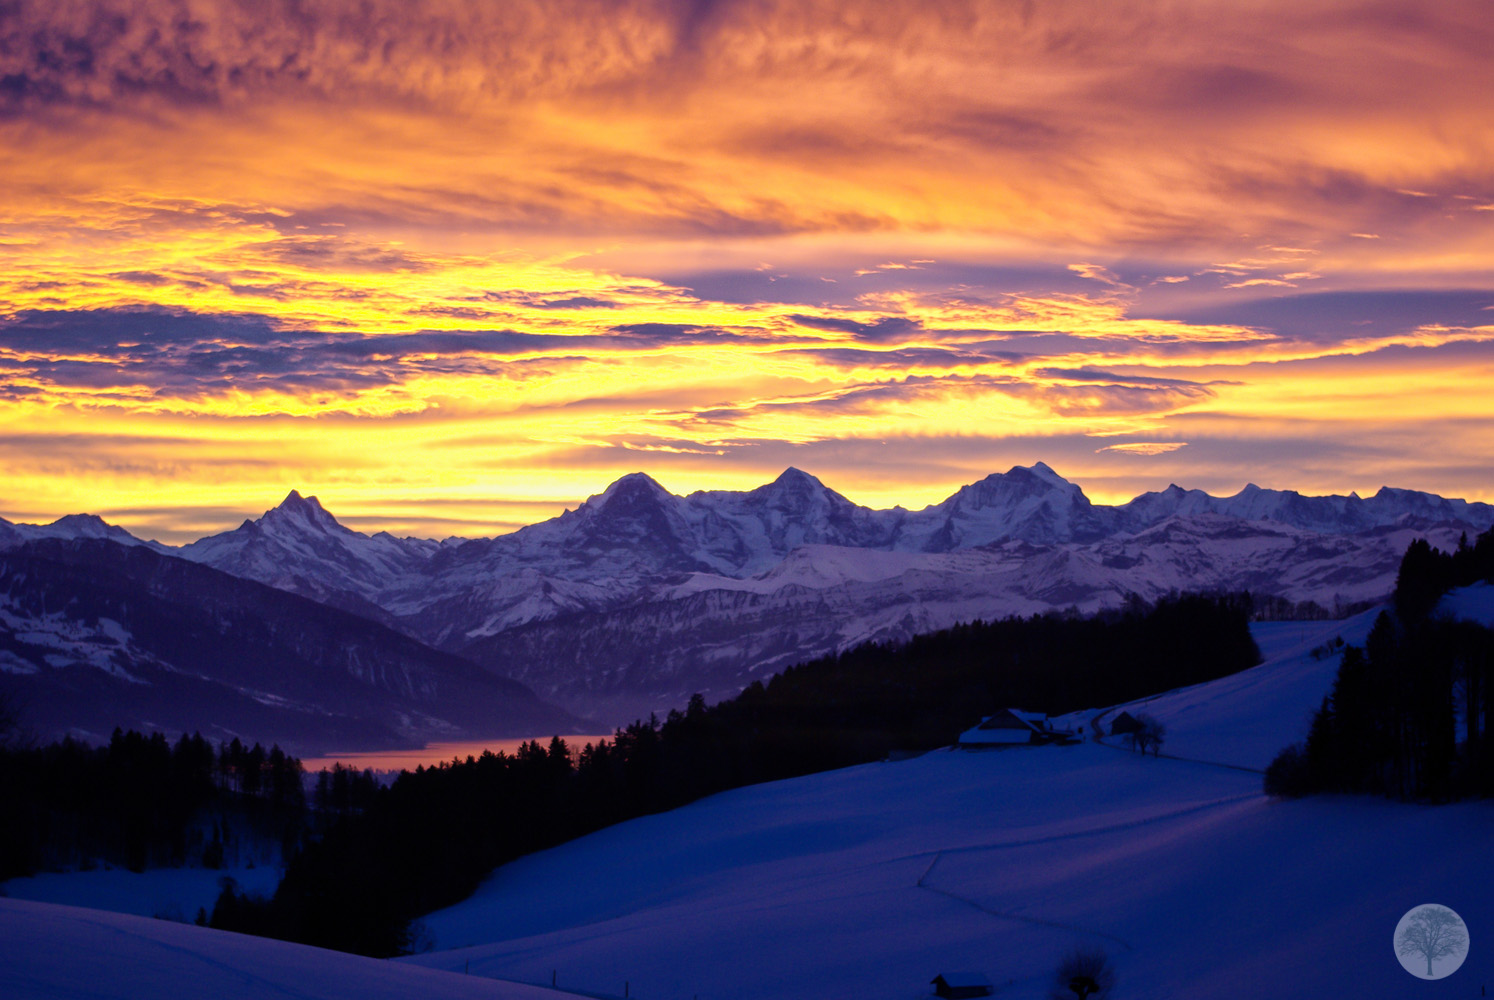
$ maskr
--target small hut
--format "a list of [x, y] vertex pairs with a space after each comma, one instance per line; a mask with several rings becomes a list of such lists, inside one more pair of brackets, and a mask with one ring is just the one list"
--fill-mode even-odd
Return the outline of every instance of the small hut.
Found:
[[1120, 736], [1136, 732], [1141, 728], [1141, 725], [1129, 712], [1123, 711], [1111, 721], [1110, 736]]
[[974, 998], [990, 996], [994, 988], [988, 978], [978, 973], [964, 972], [940, 974], [931, 981], [936, 996], [953, 1000], [960, 998]]

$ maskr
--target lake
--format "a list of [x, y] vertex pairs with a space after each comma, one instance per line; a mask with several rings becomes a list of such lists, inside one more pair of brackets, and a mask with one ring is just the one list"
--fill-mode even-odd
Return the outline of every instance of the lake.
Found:
[[[377, 771], [413, 770], [418, 766], [431, 766], [457, 758], [464, 761], [469, 756], [478, 757], [486, 750], [514, 755], [520, 745], [533, 739], [548, 747], [552, 734], [540, 736], [470, 741], [432, 742], [423, 748], [398, 750], [337, 752], [316, 758], [303, 758], [302, 763], [308, 773], [331, 768], [335, 762], [359, 770], [370, 769]], [[598, 735], [561, 735], [574, 756], [586, 743], [595, 743], [603, 739], [612, 740], [611, 732]]]

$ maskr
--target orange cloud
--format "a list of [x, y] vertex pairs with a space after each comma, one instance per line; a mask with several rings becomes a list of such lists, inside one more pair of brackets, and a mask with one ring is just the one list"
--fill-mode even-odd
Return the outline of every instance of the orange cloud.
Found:
[[[431, 3], [21, 0], [0, 23], [0, 426], [8, 511], [156, 510], [171, 500], [220, 511], [246, 492], [336, 486], [357, 517], [409, 526], [413, 502], [450, 503], [461, 531], [480, 531], [484, 496], [497, 497], [491, 524], [589, 493], [644, 454], [679, 471], [678, 488], [750, 482], [797, 448], [842, 464], [846, 493], [929, 501], [998, 464], [1046, 458], [1045, 445], [1118, 491], [1140, 463], [1190, 462], [1207, 478], [1271, 453], [1305, 455], [1303, 435], [1329, 442], [1291, 468], [1340, 492], [1373, 469], [1426, 476], [1425, 486], [1486, 497], [1491, 408], [1490, 323], [1477, 315], [1493, 259], [1494, 22], [1468, 3], [1204, 2], [1167, 9], [1139, 0], [1090, 5], [630, 2]], [[1432, 468], [1403, 426], [1437, 430], [1460, 456]], [[914, 475], [924, 495], [901, 494], [883, 479]]]

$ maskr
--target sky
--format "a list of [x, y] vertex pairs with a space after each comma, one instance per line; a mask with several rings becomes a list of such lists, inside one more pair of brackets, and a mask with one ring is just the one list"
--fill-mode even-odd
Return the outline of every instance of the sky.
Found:
[[1042, 460], [1105, 503], [1176, 483], [1229, 495], [1249, 483], [1310, 493], [1371, 493], [1384, 484], [1494, 501], [1494, 12], [1484, 0], [985, 2], [305, 0], [0, 0], [0, 516], [26, 522], [91, 511], [142, 535], [176, 543], [230, 528], [299, 488], [355, 528], [425, 536], [492, 535], [560, 513], [629, 471], [646, 471], [673, 492], [758, 486], [792, 464], [865, 505], [923, 507], [988, 474]]

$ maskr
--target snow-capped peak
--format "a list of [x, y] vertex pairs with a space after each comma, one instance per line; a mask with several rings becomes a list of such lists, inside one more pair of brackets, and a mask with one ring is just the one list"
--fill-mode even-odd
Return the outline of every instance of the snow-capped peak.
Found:
[[1039, 462], [1031, 467], [1015, 466], [1004, 474], [997, 473], [960, 489], [943, 504], [949, 508], [973, 510], [989, 508], [1009, 508], [1031, 498], [1042, 498], [1054, 494], [1060, 495], [1064, 502], [1082, 502], [1086, 507], [1090, 504], [1080, 488], [1059, 475], [1043, 463]]
[[110, 538], [127, 533], [123, 529], [110, 525], [97, 515], [82, 513], [66, 515], [46, 526], [54, 538]]
[[314, 496], [303, 496], [293, 488], [279, 505], [265, 512], [258, 520], [245, 520], [238, 529], [202, 539], [178, 549], [179, 556], [238, 575], [279, 586], [321, 600], [330, 592], [343, 591], [369, 598], [414, 572], [437, 546], [431, 542], [413, 539], [398, 539], [383, 532], [371, 537], [341, 524]]
[[1043, 462], [1038, 460], [1031, 467], [1025, 468], [1017, 466], [1008, 471], [1008, 475], [1018, 472], [1027, 472], [1058, 487], [1072, 489], [1077, 489], [1077, 487]]
[[850, 504], [843, 497], [826, 487], [819, 479], [796, 468], [790, 466], [772, 482], [748, 492], [747, 497], [767, 502], [773, 508], [806, 510], [811, 506]]
[[770, 485], [786, 489], [791, 488], [805, 489], [810, 487], [823, 488], [823, 484], [818, 478], [795, 467], [789, 465]]
[[262, 528], [291, 524], [308, 526], [323, 531], [335, 530], [350, 531], [337, 521], [333, 515], [326, 511], [315, 496], [304, 497], [293, 488], [278, 506], [266, 512], [259, 522]]
[[640, 502], [665, 502], [676, 499], [655, 480], [644, 472], [627, 473], [609, 485], [602, 493], [588, 498], [585, 505], [597, 511], [605, 510], [615, 501], [633, 504]]
[[82, 539], [102, 539], [129, 546], [143, 546], [159, 551], [168, 551], [167, 547], [158, 542], [140, 539], [122, 527], [110, 524], [95, 514], [69, 514], [45, 525], [31, 524], [15, 524], [0, 518], [0, 549], [39, 539], [77, 540]]

